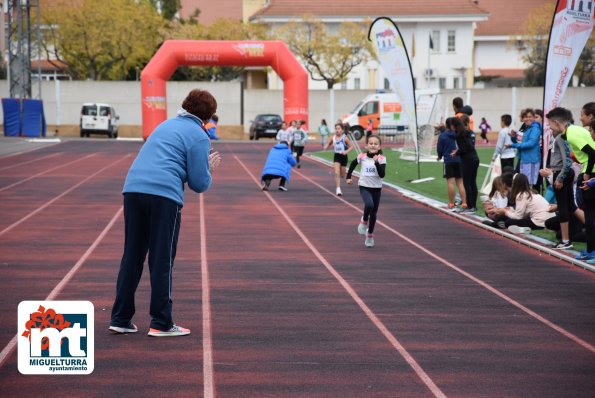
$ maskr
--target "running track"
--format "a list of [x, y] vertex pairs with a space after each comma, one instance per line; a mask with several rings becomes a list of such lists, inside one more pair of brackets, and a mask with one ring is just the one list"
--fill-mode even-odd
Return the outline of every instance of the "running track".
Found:
[[[305, 158], [302, 169], [294, 171], [289, 192], [260, 192], [258, 180], [270, 143], [214, 143], [224, 157], [211, 189], [203, 196], [187, 191], [174, 275], [174, 320], [193, 331], [189, 337], [163, 339], [147, 338], [149, 286], [146, 272], [137, 293], [137, 335], [112, 335], [107, 330], [124, 236], [120, 190], [126, 173], [141, 143], [100, 140], [74, 140], [38, 150], [0, 158], [0, 395], [4, 397], [63, 396], [202, 397], [593, 397], [595, 389], [595, 278], [593, 274], [404, 198], [388, 188], [383, 191], [374, 249], [366, 249], [356, 231], [361, 205], [357, 187], [344, 187], [344, 198], [333, 196], [330, 168]], [[25, 376], [18, 373], [16, 353], [17, 307], [20, 300], [90, 300], [95, 306], [95, 371], [89, 376]]]

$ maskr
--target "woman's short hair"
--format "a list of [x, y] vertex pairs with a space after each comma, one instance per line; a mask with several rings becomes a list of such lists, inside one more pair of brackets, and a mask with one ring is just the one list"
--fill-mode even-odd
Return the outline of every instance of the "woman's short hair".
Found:
[[188, 112], [196, 116], [207, 123], [217, 110], [217, 100], [207, 91], [198, 89], [194, 89], [187, 95], [182, 104], [182, 108]]

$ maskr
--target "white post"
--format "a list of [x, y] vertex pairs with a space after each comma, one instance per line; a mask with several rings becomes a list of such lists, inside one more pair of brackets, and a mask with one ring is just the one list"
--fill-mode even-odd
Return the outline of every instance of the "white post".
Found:
[[60, 80], [56, 77], [58, 76], [54, 76], [55, 88], [56, 111], [56, 115], [55, 120], [56, 126], [60, 126], [61, 122], [60, 118], [61, 108], [61, 102], [60, 97], [61, 99], [60, 90]]
[[[330, 126], [334, 126], [335, 122], [334, 113], [334, 88], [333, 86], [330, 90], [329, 103], [329, 120], [327, 120], [327, 124]], [[334, 131], [334, 127], [329, 127], [331, 128], [331, 132]]]
[[516, 114], [516, 87], [512, 87], [511, 94], [511, 112], [512, 122], [512, 126], [515, 126]]

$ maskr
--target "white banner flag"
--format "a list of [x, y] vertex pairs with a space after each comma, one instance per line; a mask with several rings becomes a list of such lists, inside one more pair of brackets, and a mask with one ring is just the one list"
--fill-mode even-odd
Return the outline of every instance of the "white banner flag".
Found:
[[[399, 30], [392, 20], [386, 17], [379, 17], [371, 24], [368, 37], [374, 44], [380, 63], [392, 89], [399, 99], [401, 105], [401, 109], [399, 113], [403, 113], [415, 144], [416, 156], [419, 156], [419, 151], [417, 139], [417, 121], [415, 97], [415, 93], [411, 66], [405, 44]], [[396, 117], [400, 118], [400, 114]]]
[[[546, 63], [544, 95], [544, 115], [560, 104], [573, 73], [578, 60], [593, 29], [594, 23], [595, 0], [558, 0], [551, 28]], [[551, 130], [546, 118], [544, 122], [543, 147], [543, 160], [545, 164], [551, 141]]]

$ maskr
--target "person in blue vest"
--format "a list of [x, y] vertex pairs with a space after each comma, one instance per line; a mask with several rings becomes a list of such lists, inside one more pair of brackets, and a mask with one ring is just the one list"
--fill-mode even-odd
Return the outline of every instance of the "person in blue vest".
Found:
[[204, 122], [209, 120], [217, 108], [217, 102], [209, 92], [196, 89], [190, 92], [183, 102], [177, 116], [158, 125], [143, 145], [128, 172], [123, 189], [125, 232], [124, 250], [117, 280], [116, 297], [113, 305], [109, 330], [116, 333], [134, 333], [139, 330], [132, 321], [135, 311], [135, 292], [141, 278], [144, 262], [147, 255], [151, 282], [151, 292], [150, 309], [151, 321], [148, 335], [157, 337], [181, 336], [190, 334], [190, 330], [175, 324], [172, 318], [172, 275], [184, 198], [185, 185], [197, 193], [208, 191], [212, 181], [211, 172], [219, 165], [220, 155], [216, 152], [211, 153], [210, 141]]
[[267, 192], [273, 179], [281, 179], [278, 188], [281, 191], [287, 191], [286, 183], [290, 181], [291, 170], [297, 163], [286, 141], [281, 141], [270, 150], [261, 175], [262, 190]]

